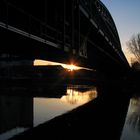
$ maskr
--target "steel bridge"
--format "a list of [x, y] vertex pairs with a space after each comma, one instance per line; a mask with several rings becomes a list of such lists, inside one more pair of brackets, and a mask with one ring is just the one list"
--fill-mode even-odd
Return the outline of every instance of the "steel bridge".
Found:
[[[0, 37], [1, 35], [0, 44], [0, 59], [12, 59], [19, 60], [24, 59], [31, 60], [38, 59], [47, 60], [64, 63], [69, 63], [73, 62], [80, 66], [103, 71], [108, 70], [113, 72], [126, 70], [129, 66], [127, 61], [122, 51], [120, 42], [117, 30], [114, 22], [109, 12], [102, 2], [98, 0], [70, 0], [72, 1], [64, 0], [44, 0], [36, 1], [32, 0], [28, 1], [22, 0], [0, 0]], [[6, 53], [9, 57], [5, 58], [1, 57]]]

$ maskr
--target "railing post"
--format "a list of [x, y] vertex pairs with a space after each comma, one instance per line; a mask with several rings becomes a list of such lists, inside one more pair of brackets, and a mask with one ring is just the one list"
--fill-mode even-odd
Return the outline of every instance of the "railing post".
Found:
[[74, 22], [74, 0], [72, 0], [72, 10], [71, 8], [72, 15], [71, 28], [71, 48], [73, 49], [75, 45], [74, 39], [75, 35]]
[[8, 29], [8, 14], [9, 16], [8, 12], [9, 13], [8, 7], [9, 9], [9, 5], [7, 1], [6, 2], [6, 26]]
[[65, 48], [65, 0], [63, 0], [63, 51]]

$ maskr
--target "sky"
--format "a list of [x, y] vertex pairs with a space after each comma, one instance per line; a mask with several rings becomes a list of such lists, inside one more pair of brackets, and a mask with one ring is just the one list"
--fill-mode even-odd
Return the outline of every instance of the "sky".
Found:
[[138, 33], [140, 33], [140, 0], [101, 0], [107, 8], [112, 16], [116, 25], [119, 35], [122, 47], [122, 49], [125, 55], [129, 62], [132, 56], [128, 50], [127, 45], [126, 47], [126, 42], [129, 41], [132, 36]]

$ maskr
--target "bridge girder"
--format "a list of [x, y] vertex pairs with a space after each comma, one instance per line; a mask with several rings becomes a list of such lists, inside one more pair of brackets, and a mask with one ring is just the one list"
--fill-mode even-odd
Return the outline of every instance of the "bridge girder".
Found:
[[[75, 61], [79, 66], [86, 67], [94, 69], [115, 71], [128, 68], [128, 65], [120, 47], [119, 38], [116, 31], [115, 26], [107, 10], [104, 5], [100, 2], [94, 1], [85, 5], [84, 1], [80, 0], [76, 2], [75, 1], [69, 2], [65, 0], [55, 1], [58, 5], [54, 5], [54, 1], [40, 1], [42, 2], [46, 2], [48, 5], [45, 11], [45, 19], [38, 19], [38, 17], [42, 12], [37, 14], [33, 12], [34, 10], [30, 12], [27, 7], [24, 9], [18, 2], [14, 3], [7, 0], [6, 4], [4, 0], [2, 0], [0, 9], [3, 13], [0, 17], [0, 33], [2, 37], [1, 42], [2, 46], [0, 50], [0, 54], [6, 53], [14, 55], [17, 55], [26, 59], [40, 59], [54, 61], [64, 63], [71, 63], [71, 61]], [[109, 18], [109, 20], [102, 14], [101, 9], [103, 9]], [[108, 27], [113, 26], [112, 32]], [[91, 11], [90, 6], [94, 7]], [[29, 15], [32, 13], [34, 15]], [[110, 22], [110, 25], [107, 23]]]

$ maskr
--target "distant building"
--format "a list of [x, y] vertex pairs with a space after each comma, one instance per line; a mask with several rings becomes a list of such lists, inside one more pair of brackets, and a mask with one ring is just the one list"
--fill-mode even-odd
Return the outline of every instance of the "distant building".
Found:
[[135, 61], [132, 65], [132, 68], [136, 70], [140, 70], [140, 63], [136, 61], [136, 63]]

